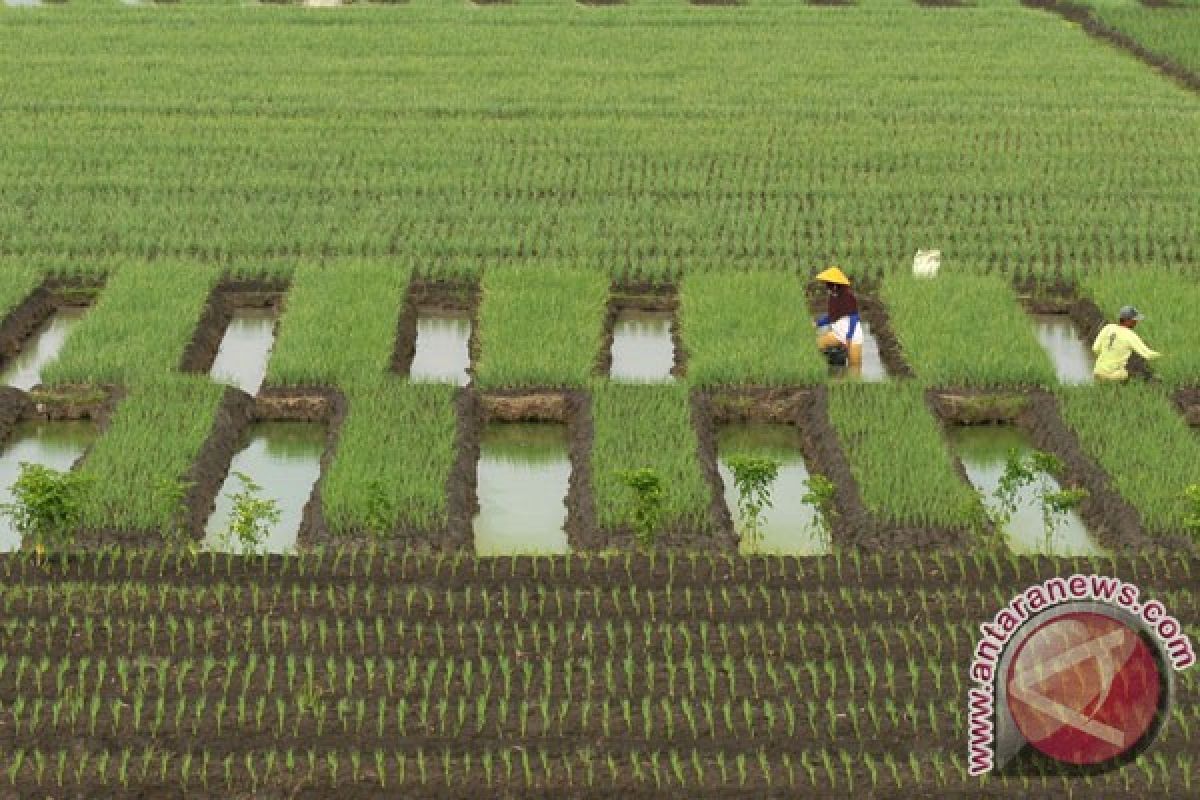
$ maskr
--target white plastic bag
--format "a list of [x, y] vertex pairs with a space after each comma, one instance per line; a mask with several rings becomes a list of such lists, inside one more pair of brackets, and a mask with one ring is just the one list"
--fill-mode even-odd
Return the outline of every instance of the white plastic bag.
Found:
[[941, 250], [918, 250], [913, 261], [913, 275], [919, 277], [935, 277], [941, 265]]

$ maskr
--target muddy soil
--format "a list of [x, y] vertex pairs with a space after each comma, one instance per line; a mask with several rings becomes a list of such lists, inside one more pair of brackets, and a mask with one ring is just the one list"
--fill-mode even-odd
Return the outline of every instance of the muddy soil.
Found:
[[1200, 427], [1200, 387], [1192, 387], [1178, 390], [1174, 395], [1174, 401], [1190, 426]]
[[[193, 336], [185, 348], [180, 363], [180, 370], [189, 373], [205, 374], [211, 370], [223, 338], [232, 318], [235, 309], [248, 308], [281, 310], [289, 285], [285, 281], [262, 279], [242, 279], [238, 280], [223, 280], [210, 292]], [[278, 335], [278, 318], [272, 331], [274, 335]]]
[[1149, 66], [1167, 75], [1192, 91], [1200, 91], [1200, 74], [1168, 58], [1150, 51], [1129, 35], [1109, 26], [1095, 18], [1088, 7], [1063, 0], [1020, 0], [1027, 7], [1054, 12], [1068, 20], [1077, 23], [1092, 36], [1108, 42], [1128, 52]]

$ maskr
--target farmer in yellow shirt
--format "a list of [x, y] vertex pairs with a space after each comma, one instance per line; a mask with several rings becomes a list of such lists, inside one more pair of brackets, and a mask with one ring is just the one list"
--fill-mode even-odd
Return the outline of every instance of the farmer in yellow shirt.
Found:
[[1094, 369], [1094, 377], [1099, 380], [1110, 381], [1125, 381], [1128, 377], [1126, 366], [1131, 354], [1135, 352], [1143, 358], [1148, 360], [1158, 358], [1161, 354], [1148, 348], [1141, 338], [1133, 329], [1144, 318], [1134, 306], [1126, 306], [1120, 309], [1118, 323], [1109, 323], [1102, 328], [1094, 342], [1092, 348], [1097, 357]]

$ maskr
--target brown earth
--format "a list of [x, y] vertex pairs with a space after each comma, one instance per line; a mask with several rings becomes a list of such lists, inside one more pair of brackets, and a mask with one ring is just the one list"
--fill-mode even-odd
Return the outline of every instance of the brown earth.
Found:
[[1189, 425], [1195, 427], [1200, 427], [1200, 387], [1191, 387], [1178, 390], [1174, 395], [1174, 400]]

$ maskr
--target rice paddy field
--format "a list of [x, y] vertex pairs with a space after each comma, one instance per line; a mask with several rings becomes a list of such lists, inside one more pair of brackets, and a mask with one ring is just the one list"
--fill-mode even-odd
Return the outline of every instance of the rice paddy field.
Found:
[[[7, 516], [0, 519], [0, 797], [1026, 797], [1196, 797], [1200, 699], [1195, 670], [1177, 672], [1164, 728], [1152, 747], [1113, 770], [1067, 773], [1045, 763], [973, 777], [968, 760], [968, 671], [981, 624], [1030, 583], [1073, 573], [1119, 575], [1160, 600], [1194, 638], [1200, 627], [1200, 160], [1200, 5], [1126, 0], [919, 2], [460, 0], [336, 3], [10, 1], [0, 9], [0, 501], [9, 502], [21, 461], [75, 471], [83, 485], [71, 552], [39, 552]], [[1062, 536], [1039, 529], [1038, 497], [1006, 519], [989, 493], [1009, 452], [1053, 455], [1052, 485], [1081, 495]], [[852, 277], [868, 339], [862, 366], [829, 367], [814, 344], [825, 298], [812, 276], [835, 262]], [[1125, 386], [1091, 381], [1091, 341], [1126, 303], [1146, 315], [1137, 330], [1161, 358], [1131, 361]], [[730, 458], [757, 454], [784, 460], [764, 542], [754, 543], [730, 490]], [[283, 512], [260, 553], [219, 536], [245, 472]], [[628, 476], [646, 468], [659, 477], [651, 546], [637, 541], [646, 511]], [[912, 274], [917, 250], [942, 251], [936, 277]]]

